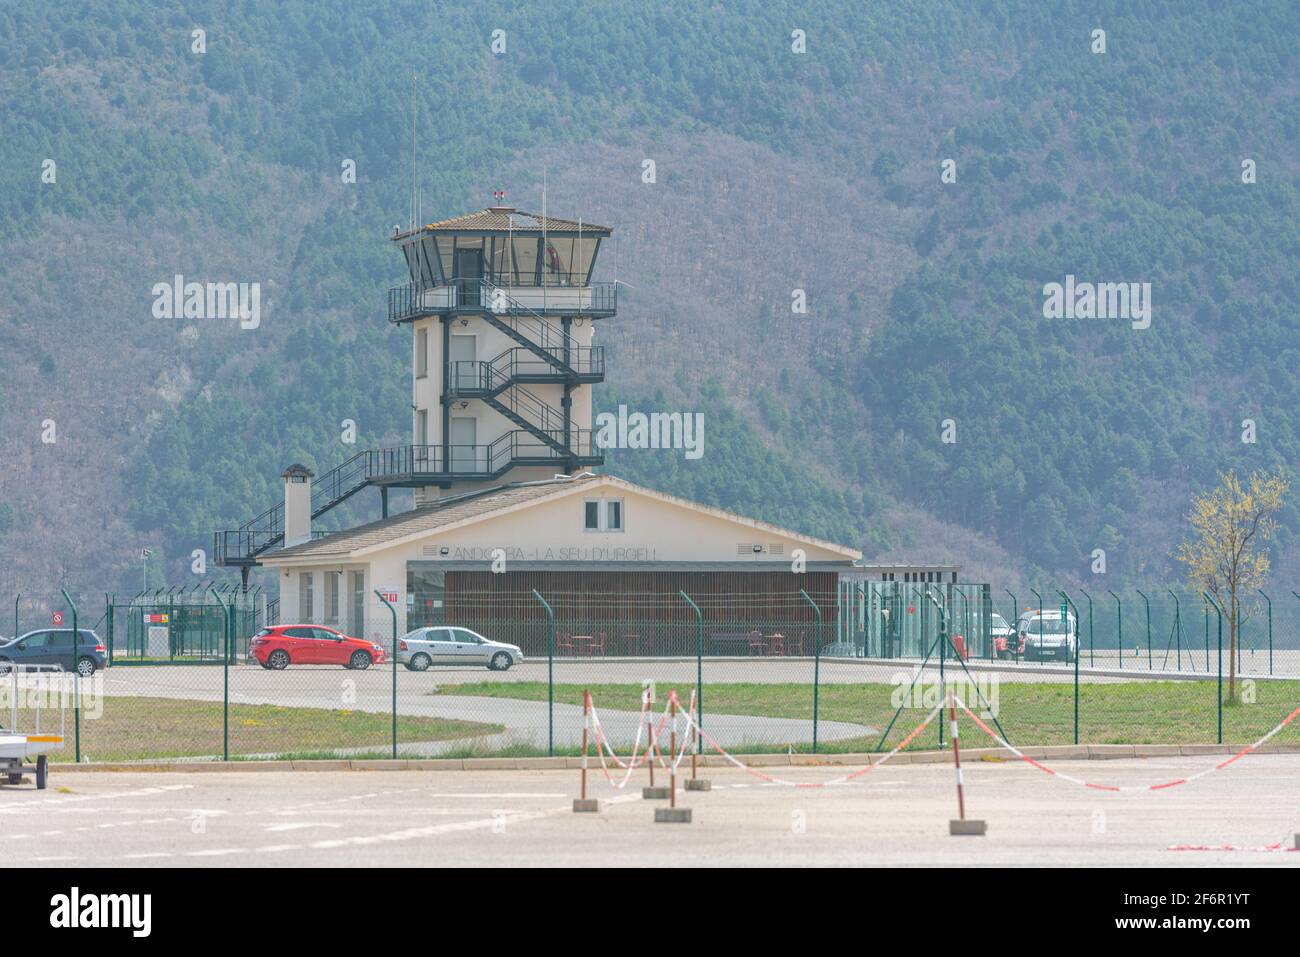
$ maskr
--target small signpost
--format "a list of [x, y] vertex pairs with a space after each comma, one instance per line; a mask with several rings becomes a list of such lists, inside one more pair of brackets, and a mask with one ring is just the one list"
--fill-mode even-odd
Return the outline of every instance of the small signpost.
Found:
[[63, 611], [54, 611], [52, 615], [52, 624], [55, 626], [61, 626], [63, 623]]

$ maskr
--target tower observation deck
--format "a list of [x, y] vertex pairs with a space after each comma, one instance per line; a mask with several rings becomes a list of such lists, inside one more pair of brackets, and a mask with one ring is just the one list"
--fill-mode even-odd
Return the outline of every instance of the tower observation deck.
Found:
[[[409, 329], [411, 353], [411, 443], [405, 446], [362, 451], [316, 478], [310, 489], [312, 519], [325, 513], [367, 486], [381, 487], [386, 515], [388, 488], [414, 488], [417, 506], [438, 497], [503, 483], [546, 478], [603, 464], [604, 456], [593, 443], [591, 387], [605, 378], [605, 352], [595, 341], [595, 321], [616, 315], [616, 284], [591, 281], [602, 241], [611, 235], [611, 227], [525, 212], [499, 205], [391, 235], [406, 261], [407, 281], [388, 289], [387, 312], [391, 324]], [[284, 543], [284, 506], [280, 502], [238, 529], [214, 533], [214, 562], [246, 568], [258, 564], [257, 556]]]

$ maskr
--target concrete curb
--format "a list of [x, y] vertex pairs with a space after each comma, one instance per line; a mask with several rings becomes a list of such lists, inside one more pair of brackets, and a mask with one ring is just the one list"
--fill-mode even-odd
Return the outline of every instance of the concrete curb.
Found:
[[[75, 764], [53, 763], [50, 770], [60, 772], [146, 772], [150, 773], [404, 771], [456, 771], [580, 769], [580, 757], [522, 757], [504, 758], [261, 760], [235, 761]], [[1063, 759], [1098, 760], [1235, 754], [1247, 745], [1064, 745], [1021, 748], [1025, 755], [1037, 760]], [[810, 767], [861, 766], [879, 761], [882, 753], [806, 754], [777, 754], [736, 755], [752, 767]], [[940, 764], [952, 761], [950, 750], [902, 752], [892, 758], [889, 764]], [[961, 749], [965, 761], [1017, 761], [1016, 756], [1004, 748]], [[1253, 754], [1300, 754], [1300, 745], [1274, 745], [1261, 747]], [[731, 763], [717, 754], [700, 756], [697, 761], [701, 767], [726, 767]]]

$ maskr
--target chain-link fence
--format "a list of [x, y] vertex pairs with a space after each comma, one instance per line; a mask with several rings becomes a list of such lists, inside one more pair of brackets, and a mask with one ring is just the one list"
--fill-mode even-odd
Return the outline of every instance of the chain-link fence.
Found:
[[[55, 758], [101, 762], [294, 757], [524, 756], [578, 753], [582, 728], [582, 691], [590, 690], [611, 744], [630, 748], [641, 720], [642, 694], [650, 691], [660, 709], [672, 689], [686, 705], [694, 692], [700, 722], [714, 740], [733, 751], [856, 752], [891, 749], [952, 689], [1014, 745], [1250, 743], [1300, 706], [1300, 599], [1242, 611], [1235, 657], [1228, 617], [1204, 596], [1119, 593], [1010, 589], [1000, 597], [987, 585], [856, 582], [828, 593], [625, 595], [604, 603], [579, 593], [459, 593], [456, 606], [407, 613], [411, 630], [396, 635], [397, 609], [341, 627], [336, 621], [276, 622], [274, 603], [260, 593], [213, 587], [131, 596], [28, 596], [17, 602], [20, 648], [0, 644], [0, 659], [63, 668], [71, 696], [68, 747]], [[932, 749], [943, 742], [943, 722], [936, 722], [908, 746]], [[73, 658], [48, 635], [71, 632], [75, 604], [78, 636]], [[1271, 741], [1300, 744], [1298, 721]], [[78, 672], [78, 659], [97, 647], [97, 667]]]

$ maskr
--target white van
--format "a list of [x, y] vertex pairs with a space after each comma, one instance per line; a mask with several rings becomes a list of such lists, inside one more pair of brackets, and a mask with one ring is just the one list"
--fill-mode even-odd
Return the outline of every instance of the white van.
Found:
[[1027, 611], [1019, 617], [1016, 629], [1022, 656], [1025, 660], [1034, 659], [1057, 658], [1068, 662], [1073, 660], [1077, 654], [1078, 644], [1077, 622], [1073, 613], [1068, 613], [1064, 621], [1059, 610], [1044, 609], [1040, 611]]

